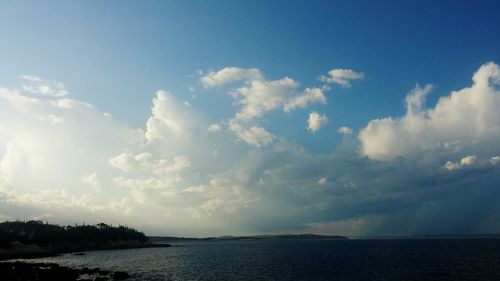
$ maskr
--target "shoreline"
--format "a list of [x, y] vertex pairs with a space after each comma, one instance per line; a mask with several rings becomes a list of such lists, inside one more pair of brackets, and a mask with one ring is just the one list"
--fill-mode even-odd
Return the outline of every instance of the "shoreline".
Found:
[[171, 244], [163, 243], [154, 243], [150, 242], [144, 243], [133, 243], [129, 241], [114, 241], [101, 245], [83, 245], [64, 247], [66, 246], [53, 246], [43, 247], [31, 244], [17, 244], [13, 245], [9, 248], [5, 249], [0, 248], [0, 262], [21, 259], [33, 259], [58, 256], [62, 254], [80, 253], [81, 252], [107, 250], [134, 249], [145, 248], [158, 248], [171, 247]]
[[[85, 267], [81, 268], [64, 266], [58, 264], [54, 262], [42, 262], [30, 261], [40, 258], [53, 257], [65, 254], [80, 255], [85, 255], [85, 252], [92, 251], [119, 250], [147, 248], [157, 248], [172, 247], [171, 244], [150, 243], [150, 242], [139, 245], [135, 244], [120, 244], [120, 246], [110, 246], [86, 249], [79, 251], [40, 252], [16, 252], [12, 251], [0, 258], [0, 280], [11, 281], [44, 281], [63, 280], [67, 281], [86, 280], [104, 281], [119, 280], [126, 280], [131, 276], [125, 271], [113, 271], [97, 268], [91, 268]], [[27, 247], [33, 249], [32, 244]], [[19, 250], [19, 246], [15, 249]]]

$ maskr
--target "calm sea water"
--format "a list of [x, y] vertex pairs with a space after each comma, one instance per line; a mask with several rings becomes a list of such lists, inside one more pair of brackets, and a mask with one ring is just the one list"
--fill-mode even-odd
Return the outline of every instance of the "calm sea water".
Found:
[[179, 243], [170, 248], [155, 248], [88, 252], [83, 256], [66, 255], [59, 257], [40, 259], [36, 261], [54, 262], [75, 267], [98, 267], [102, 269], [126, 271], [132, 275], [131, 280], [252, 280], [316, 280], [363, 281], [376, 280], [384, 281], [423, 280], [470, 280], [478, 281], [482, 280], [495, 281], [500, 280], [500, 239], [442, 239], [440, 240], [302, 240], [205, 242]]

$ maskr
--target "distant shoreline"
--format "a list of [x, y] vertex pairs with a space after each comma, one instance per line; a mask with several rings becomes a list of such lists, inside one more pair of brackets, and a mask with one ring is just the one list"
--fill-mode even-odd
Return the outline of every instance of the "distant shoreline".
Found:
[[254, 240], [348, 240], [349, 238], [345, 236], [332, 235], [328, 236], [326, 235], [304, 234], [280, 234], [276, 235], [261, 235], [239, 236], [222, 236], [216, 237], [196, 238], [184, 237], [162, 236], [148, 236], [149, 241], [157, 243], [187, 242], [190, 241], [208, 242], [217, 241], [231, 241]]
[[395, 240], [402, 239], [456, 239], [500, 239], [500, 234], [429, 234], [427, 235], [417, 235], [385, 236], [353, 236], [349, 238], [352, 239], [358, 240], [367, 239], [381, 239], [379, 240], [387, 239], [391, 239]]
[[193, 242], [207, 242], [230, 241], [242, 241], [265, 240], [409, 240], [442, 239], [500, 239], [500, 234], [441, 234], [394, 236], [353, 236], [325, 235], [303, 234], [281, 234], [277, 235], [262, 235], [240, 236], [203, 237], [199, 238], [195, 237], [156, 236], [148, 236], [149, 241], [157, 243]]

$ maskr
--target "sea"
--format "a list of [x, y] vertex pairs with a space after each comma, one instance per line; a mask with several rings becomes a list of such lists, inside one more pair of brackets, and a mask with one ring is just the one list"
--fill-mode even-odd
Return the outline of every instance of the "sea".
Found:
[[130, 280], [170, 280], [174, 281], [201, 280], [213, 281], [228, 280], [254, 281], [259, 280], [287, 280], [390, 281], [419, 280], [424, 281], [443, 280], [500, 281], [500, 239], [350, 239], [348, 240], [262, 240], [173, 243], [170, 248], [150, 248], [102, 251], [91, 251], [81, 255], [66, 254], [61, 256], [33, 260], [37, 262], [53, 262], [63, 265], [80, 268], [86, 267], [128, 272], [131, 276]]

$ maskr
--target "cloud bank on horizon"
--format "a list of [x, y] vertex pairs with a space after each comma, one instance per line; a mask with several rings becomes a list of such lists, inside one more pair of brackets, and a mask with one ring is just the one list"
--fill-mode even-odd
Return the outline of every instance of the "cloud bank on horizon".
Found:
[[425, 107], [425, 99], [433, 90], [433, 85], [417, 86], [406, 96], [406, 113], [399, 117], [382, 117], [372, 120], [357, 130], [344, 125], [331, 133], [343, 135], [342, 142], [333, 154], [312, 153], [294, 139], [287, 139], [266, 127], [265, 116], [302, 110], [304, 123], [299, 126], [312, 135], [329, 122], [328, 115], [310, 107], [325, 105], [334, 85], [345, 91], [363, 81], [364, 73], [349, 69], [333, 69], [318, 79], [324, 85], [303, 87], [290, 76], [270, 81], [260, 69], [229, 67], [202, 74], [199, 82], [203, 88], [227, 94], [237, 112], [227, 120], [213, 120], [205, 113], [176, 98], [166, 90], [158, 90], [152, 100], [151, 114], [143, 128], [134, 128], [87, 102], [73, 99], [63, 83], [45, 80], [32, 75], [24, 75], [18, 88], [0, 88], [0, 120], [10, 120], [0, 124], [0, 219], [30, 218], [72, 223], [76, 214], [87, 222], [109, 221], [137, 225], [150, 232], [184, 235], [218, 235], [231, 233], [307, 232], [350, 235], [498, 232], [500, 185], [500, 67], [491, 61], [483, 65], [473, 74], [471, 85], [440, 98], [434, 106]]

